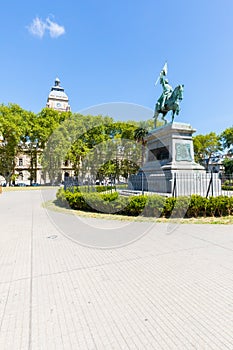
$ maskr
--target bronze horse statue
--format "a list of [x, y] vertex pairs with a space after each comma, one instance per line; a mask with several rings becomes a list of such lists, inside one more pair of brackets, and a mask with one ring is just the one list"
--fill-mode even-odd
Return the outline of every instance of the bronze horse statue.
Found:
[[163, 96], [162, 94], [155, 105], [154, 119], [155, 117], [155, 129], [157, 126], [157, 122], [160, 112], [162, 115], [161, 119], [163, 120], [165, 124], [167, 124], [167, 120], [165, 118], [166, 115], [171, 109], [172, 113], [172, 121], [170, 122], [173, 122], [175, 115], [178, 115], [180, 110], [179, 102], [183, 99], [183, 95], [184, 85], [178, 85], [171, 94], [166, 100], [163, 108], [161, 108], [161, 103]]

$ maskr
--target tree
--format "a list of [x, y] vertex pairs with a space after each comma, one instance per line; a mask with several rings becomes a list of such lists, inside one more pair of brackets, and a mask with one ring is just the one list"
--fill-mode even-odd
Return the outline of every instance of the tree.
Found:
[[48, 108], [44, 108], [40, 113], [39, 112], [30, 124], [30, 122], [28, 123], [30, 132], [29, 133], [30, 140], [33, 141], [37, 140], [38, 144], [39, 147], [43, 149], [45, 146], [49, 138], [58, 127], [67, 119], [71, 116], [71, 112], [61, 112]]
[[[229, 128], [228, 128], [222, 132], [221, 137], [221, 138], [223, 145], [224, 148], [228, 149], [228, 154], [233, 152], [233, 126]], [[229, 158], [225, 158], [227, 159], [224, 159], [223, 164], [225, 170], [225, 174], [230, 175], [232, 175], [233, 173], [233, 159]]]
[[[72, 139], [70, 150], [67, 157], [71, 162], [76, 176], [79, 176], [81, 180], [84, 179], [86, 174], [90, 175], [93, 181], [95, 178], [101, 180], [110, 175], [118, 179], [121, 174], [122, 159], [134, 156], [136, 159], [136, 155], [132, 148], [132, 141], [134, 138], [134, 133], [137, 123], [121, 122], [114, 122], [112, 118], [100, 116], [87, 116], [77, 115], [72, 130], [77, 129], [77, 132]], [[67, 127], [70, 128], [70, 121], [68, 121]]]
[[223, 165], [225, 169], [225, 174], [228, 175], [232, 175], [233, 173], [233, 159], [232, 159], [227, 158], [223, 160]]
[[221, 137], [221, 139], [223, 143], [223, 147], [226, 148], [230, 149], [232, 152], [233, 148], [233, 126], [229, 128], [228, 128], [222, 132]]
[[29, 131], [28, 126], [28, 120], [33, 119], [34, 115], [32, 112], [28, 112], [24, 110], [19, 106], [15, 104], [9, 104], [8, 106], [0, 105], [0, 133], [1, 137], [0, 150], [0, 173], [5, 179], [7, 184], [11, 182], [11, 178], [14, 173], [16, 158], [18, 152], [22, 149], [25, 142], [28, 136]]
[[209, 165], [211, 157], [212, 157], [222, 150], [221, 139], [215, 132], [210, 132], [209, 134], [203, 135], [198, 135], [193, 138], [194, 149], [195, 157], [195, 161], [205, 166], [207, 171], [209, 170]]
[[67, 157], [71, 162], [76, 176], [79, 176], [80, 179], [84, 179], [87, 174], [94, 176], [98, 171], [98, 167], [101, 162], [103, 156], [104, 148], [104, 144], [110, 137], [107, 130], [108, 126], [113, 123], [113, 119], [109, 117], [97, 116], [91, 116], [73, 115], [72, 121], [68, 120], [67, 127], [69, 130], [72, 124], [72, 130], [69, 135], [72, 135], [72, 140], [70, 145], [70, 149], [68, 152]]
[[148, 134], [148, 130], [144, 127], [140, 126], [136, 129], [135, 130], [134, 134], [134, 138], [139, 144], [140, 142], [142, 147], [141, 150], [141, 166], [143, 166], [145, 155], [145, 147], [147, 142], [146, 137]]
[[[73, 114], [70, 112], [59, 112], [53, 109], [45, 108], [38, 114], [23, 110], [21, 107], [15, 104], [9, 104], [8, 106], [0, 105], [0, 175], [3, 175], [8, 183], [10, 182], [12, 177], [15, 173], [16, 159], [18, 154], [26, 152], [30, 158], [30, 166], [29, 170], [31, 174], [30, 178], [31, 182], [36, 180], [37, 161], [39, 157], [44, 170], [44, 178], [49, 173], [50, 180], [54, 182], [61, 177], [61, 168], [66, 160], [70, 160], [76, 177], [80, 174], [85, 177], [87, 173], [93, 177], [98, 173], [103, 177], [110, 174], [118, 180], [120, 175], [125, 177], [137, 171], [138, 167], [138, 161], [141, 157], [140, 152], [140, 147], [135, 144], [135, 130], [141, 125], [135, 121], [123, 122], [114, 122], [112, 118], [100, 116], [83, 116], [79, 114]], [[144, 140], [138, 131], [136, 135], [138, 143], [144, 144]], [[145, 123], [151, 126], [151, 120]]]
[[[62, 125], [72, 116], [71, 112], [61, 112], [48, 108], [44, 108], [41, 112], [37, 114], [31, 126], [30, 131], [30, 135], [29, 137], [31, 144], [36, 143], [37, 145], [37, 149], [40, 150], [41, 156], [41, 163], [43, 167], [44, 179], [46, 179], [46, 175], [48, 174], [51, 183], [55, 183], [56, 181], [60, 181], [62, 176], [61, 171], [62, 164], [65, 159], [67, 146], [69, 137], [67, 130]], [[32, 152], [31, 154], [36, 160], [38, 155]], [[33, 164], [33, 160], [32, 158], [31, 164]]]
[[[46, 172], [49, 173], [54, 182], [59, 176], [59, 170], [63, 162], [69, 160], [72, 165], [75, 176], [82, 180], [88, 173], [88, 176], [94, 172], [98, 162], [98, 157], [102, 156], [98, 153], [92, 155], [90, 152], [92, 150], [97, 146], [101, 144], [110, 137], [106, 131], [106, 125], [113, 122], [112, 118], [99, 116], [94, 117], [92, 116], [85, 116], [78, 114], [71, 114], [63, 120], [61, 124], [56, 125], [57, 121], [55, 123], [55, 129], [51, 132], [46, 145], [43, 156], [43, 166]], [[87, 165], [86, 157], [89, 162]], [[46, 134], [44, 138], [46, 141]]]

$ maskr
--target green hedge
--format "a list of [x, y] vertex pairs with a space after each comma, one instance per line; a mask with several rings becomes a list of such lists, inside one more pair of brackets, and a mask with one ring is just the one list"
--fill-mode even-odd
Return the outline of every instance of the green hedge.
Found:
[[95, 212], [113, 213], [131, 216], [135, 216], [142, 215], [148, 217], [164, 217], [168, 218], [173, 217], [198, 217], [213, 216], [218, 217], [222, 216], [233, 215], [233, 197], [222, 196], [206, 198], [198, 195], [193, 195], [189, 197], [180, 197], [176, 198], [172, 197], [167, 198], [158, 195], [144, 196], [145, 195], [127, 197], [119, 196], [118, 192], [108, 193], [109, 194], [97, 193], [85, 193], [77, 192], [73, 193], [60, 188], [57, 193], [57, 200], [58, 204], [67, 207], [71, 207], [72, 209]]
[[222, 190], [233, 191], [233, 186], [231, 185], [222, 185]]
[[87, 193], [99, 193], [107, 191], [115, 191], [118, 189], [125, 189], [127, 185], [123, 184], [119, 185], [94, 185], [86, 186], [88, 185], [80, 186], [73, 186], [67, 187], [67, 191], [74, 193], [78, 192]]
[[233, 179], [228, 179], [230, 180], [227, 180], [223, 183], [222, 188], [223, 190], [232, 191], [233, 191]]
[[115, 190], [117, 188], [114, 186], [109, 186], [111, 185], [106, 186], [100, 185], [90, 186], [84, 185], [86, 186], [75, 186], [67, 187], [67, 191], [74, 193], [79, 192], [85, 193], [88, 192], [96, 192], [98, 193], [107, 191], [111, 190]]

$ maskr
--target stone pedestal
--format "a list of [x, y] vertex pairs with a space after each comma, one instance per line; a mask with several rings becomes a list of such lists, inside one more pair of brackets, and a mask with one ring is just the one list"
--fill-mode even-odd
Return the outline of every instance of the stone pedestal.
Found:
[[210, 187], [214, 193], [220, 193], [221, 189], [221, 184], [216, 174], [207, 174], [203, 166], [197, 164], [194, 160], [193, 140], [192, 136], [195, 131], [189, 124], [179, 123], [170, 123], [155, 129], [148, 134], [147, 141], [147, 151], [145, 163], [138, 175], [132, 176], [130, 180], [130, 188], [137, 190], [141, 190], [158, 193], [182, 196], [187, 196], [193, 194], [199, 194], [205, 197], [210, 191]]
[[131, 176], [129, 183], [129, 188], [135, 190], [154, 192], [161, 194], [166, 194], [176, 196], [189, 196], [193, 194], [199, 194], [203, 196], [216, 195], [221, 195], [221, 182], [217, 174], [206, 173], [205, 168], [195, 162], [194, 158], [193, 141], [192, 136], [195, 131], [189, 124], [179, 123], [174, 122], [155, 129], [150, 132], [147, 137], [147, 147], [145, 163], [137, 175]]
[[171, 174], [175, 172], [189, 173], [192, 172], [205, 172], [205, 169], [194, 161], [194, 155], [192, 135], [196, 130], [192, 128], [190, 124], [178, 123], [174, 122], [153, 130], [148, 134], [147, 141], [147, 148], [146, 161], [142, 169], [144, 173], [148, 175], [153, 174]]

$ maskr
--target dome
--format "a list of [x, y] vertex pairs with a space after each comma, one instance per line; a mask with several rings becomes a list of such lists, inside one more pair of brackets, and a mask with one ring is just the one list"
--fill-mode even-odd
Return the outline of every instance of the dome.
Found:
[[60, 81], [58, 77], [55, 79], [55, 83], [54, 85], [51, 89], [51, 91], [49, 95], [49, 98], [61, 99], [68, 100], [68, 97], [64, 91], [64, 87], [63, 89], [60, 85]]
[[63, 91], [59, 90], [52, 90], [49, 94], [49, 98], [60, 99], [68, 100], [68, 97], [64, 91], [63, 89]]

